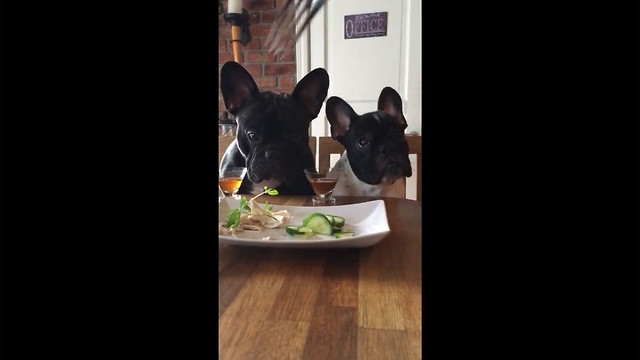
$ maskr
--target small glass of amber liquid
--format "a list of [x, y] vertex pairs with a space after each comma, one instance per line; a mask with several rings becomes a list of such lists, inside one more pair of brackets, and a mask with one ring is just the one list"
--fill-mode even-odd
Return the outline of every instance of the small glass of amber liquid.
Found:
[[225, 196], [229, 196], [237, 199], [240, 197], [236, 194], [240, 188], [242, 182], [247, 172], [247, 167], [230, 167], [223, 170], [219, 171], [219, 187], [222, 192]]
[[324, 168], [317, 167], [313, 168], [308, 168], [303, 170], [308, 180], [316, 195], [312, 200], [313, 205], [327, 205], [335, 203], [336, 199], [331, 195], [337, 183], [339, 173], [332, 172], [332, 168]]

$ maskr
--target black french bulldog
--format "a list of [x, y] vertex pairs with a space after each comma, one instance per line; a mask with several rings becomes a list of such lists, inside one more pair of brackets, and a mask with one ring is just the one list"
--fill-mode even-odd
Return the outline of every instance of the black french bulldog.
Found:
[[402, 101], [400, 96], [392, 87], [385, 87], [381, 92], [378, 101], [378, 111], [370, 112], [359, 116], [344, 100], [338, 97], [332, 97], [327, 100], [326, 109], [326, 114], [331, 127], [331, 137], [343, 145], [346, 151], [334, 167], [334, 172], [340, 172], [340, 176], [332, 194], [336, 196], [350, 196], [405, 197], [405, 178], [413, 175], [408, 152], [408, 144], [405, 137], [404, 131], [407, 127], [407, 123], [402, 111]]
[[264, 186], [277, 189], [281, 195], [313, 195], [314, 193], [302, 169], [315, 166], [315, 160], [309, 147], [309, 127], [312, 120], [316, 118], [327, 95], [329, 84], [329, 77], [325, 69], [319, 68], [312, 71], [297, 83], [292, 94], [278, 94], [268, 91], [260, 91], [252, 76], [238, 63], [231, 61], [224, 64], [221, 70], [221, 90], [227, 111], [236, 117], [237, 125], [237, 137], [226, 150], [220, 164], [220, 170], [230, 167], [244, 166], [248, 170], [239, 191], [240, 194], [255, 194], [263, 191]]

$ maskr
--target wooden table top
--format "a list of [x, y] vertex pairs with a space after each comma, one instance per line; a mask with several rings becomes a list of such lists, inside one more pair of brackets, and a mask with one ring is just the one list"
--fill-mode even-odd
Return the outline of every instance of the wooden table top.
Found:
[[[383, 360], [421, 359], [422, 332], [421, 255], [421, 205], [415, 200], [384, 198], [391, 233], [380, 242], [368, 248], [356, 249], [307, 249], [263, 248], [219, 245], [219, 354], [221, 359], [350, 359]], [[293, 197], [278, 195], [268, 199], [271, 204], [303, 206], [311, 205], [311, 197]], [[363, 197], [337, 197], [337, 205], [356, 203], [375, 199]]]

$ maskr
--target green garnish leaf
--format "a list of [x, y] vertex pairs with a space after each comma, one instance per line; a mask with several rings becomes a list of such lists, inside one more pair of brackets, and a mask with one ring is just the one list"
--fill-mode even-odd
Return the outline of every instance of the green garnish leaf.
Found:
[[[227, 226], [231, 229], [236, 229], [239, 225], [242, 212], [249, 214], [251, 213], [251, 209], [248, 205], [248, 202], [245, 196], [242, 196], [240, 200], [239, 207], [230, 212], [227, 218]], [[264, 191], [260, 193], [255, 196], [249, 201], [253, 201], [258, 197], [265, 194], [272, 195], [278, 195], [278, 191], [275, 189], [269, 189], [265, 185]], [[266, 211], [270, 211], [273, 206], [265, 202], [264, 209]]]
[[238, 227], [239, 226], [240, 218], [241, 212], [240, 214], [240, 209], [235, 209], [228, 215], [227, 220], [227, 227], [234, 229]]
[[250, 208], [246, 199], [243, 195], [240, 200], [239, 209], [242, 210], [249, 212], [250, 212]]

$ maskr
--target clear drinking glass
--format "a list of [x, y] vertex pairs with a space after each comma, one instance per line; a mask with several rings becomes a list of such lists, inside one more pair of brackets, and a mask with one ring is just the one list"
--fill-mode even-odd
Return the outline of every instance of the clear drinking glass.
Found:
[[247, 167], [231, 167], [219, 172], [219, 188], [222, 192], [224, 196], [229, 196], [239, 200], [240, 196], [237, 193], [245, 176], [247, 172]]
[[334, 204], [336, 200], [331, 194], [335, 187], [338, 179], [338, 173], [332, 173], [332, 168], [330, 167], [326, 168], [314, 167], [310, 168], [304, 169], [304, 173], [317, 196], [314, 196], [312, 200], [313, 204], [324, 205]]
[[225, 196], [221, 189], [220, 188], [219, 186], [219, 204], [225, 197]]

